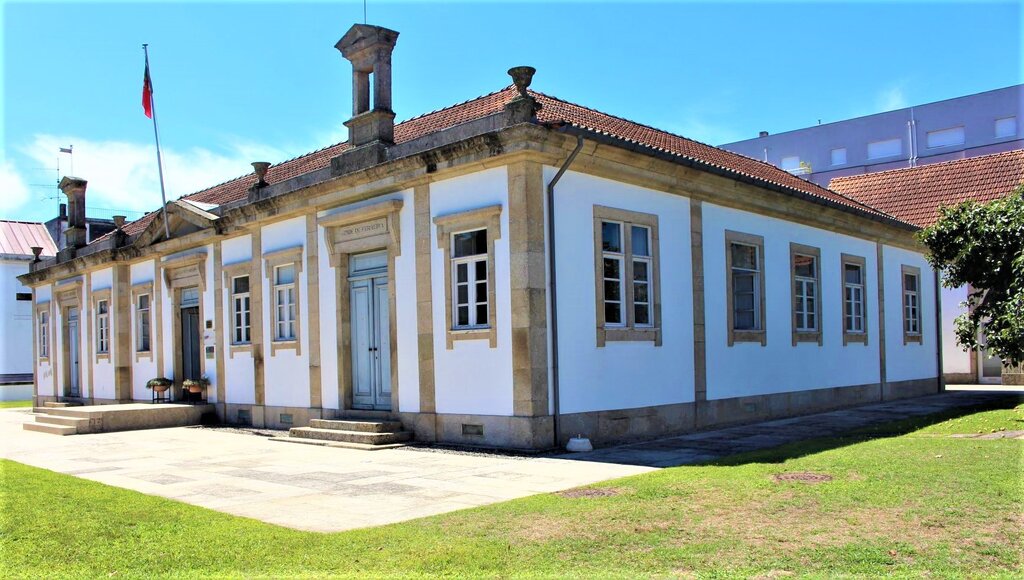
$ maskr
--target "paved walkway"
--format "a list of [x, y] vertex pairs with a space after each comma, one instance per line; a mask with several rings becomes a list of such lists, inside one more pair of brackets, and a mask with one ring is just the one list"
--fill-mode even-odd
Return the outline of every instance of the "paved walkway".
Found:
[[824, 413], [698, 433], [610, 448], [599, 449], [589, 453], [571, 455], [576, 460], [605, 462], [653, 467], [670, 467], [705, 462], [740, 453], [760, 450], [808, 439], [837, 436], [856, 429], [923, 415], [1008, 400], [1024, 401], [1024, 394], [1010, 391], [994, 392], [958, 391], [911, 399], [874, 404]]
[[180, 428], [65, 436], [24, 431], [21, 424], [34, 418], [27, 409], [0, 410], [0, 457], [128, 489], [298, 529], [328, 532], [392, 523], [647, 472], [653, 468], [621, 464], [583, 463], [566, 459], [453, 453], [410, 449], [365, 451], [276, 442], [260, 436], [218, 429]]

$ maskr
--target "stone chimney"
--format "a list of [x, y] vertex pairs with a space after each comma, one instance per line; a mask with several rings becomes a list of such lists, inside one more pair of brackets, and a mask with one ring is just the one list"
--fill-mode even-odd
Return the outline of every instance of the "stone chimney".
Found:
[[81, 248], [87, 245], [87, 237], [85, 207], [87, 180], [75, 177], [65, 176], [59, 184], [59, 188], [68, 197], [68, 228], [66, 232], [67, 248]]
[[[382, 27], [362, 24], [352, 26], [335, 46], [352, 65], [353, 91], [352, 118], [343, 124], [349, 129], [349, 143], [352, 148], [372, 143], [394, 144], [394, 114], [392, 110], [391, 81], [391, 58], [399, 33]], [[372, 79], [372, 108], [370, 89]]]

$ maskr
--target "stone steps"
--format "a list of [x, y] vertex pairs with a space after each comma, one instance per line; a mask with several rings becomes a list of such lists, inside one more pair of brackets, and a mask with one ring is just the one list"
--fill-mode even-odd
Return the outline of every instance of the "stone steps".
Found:
[[385, 421], [394, 420], [395, 416], [389, 411], [362, 410], [356, 409], [348, 409], [341, 411], [341, 415], [336, 418], [340, 420], [365, 421]]
[[336, 429], [335, 428], [297, 427], [289, 430], [290, 437], [347, 443], [354, 443], [368, 445], [383, 445], [406, 442], [412, 439], [413, 433], [406, 431], [379, 432]]
[[43, 414], [36, 417], [36, 423], [47, 424], [76, 427], [76, 430], [80, 426], [88, 427], [89, 423], [89, 419], [85, 418], [78, 418], [61, 416], [55, 415]]
[[397, 432], [402, 431], [402, 426], [401, 422], [384, 420], [378, 421], [371, 421], [344, 419], [337, 420], [314, 419], [310, 421], [310, 427], [320, 429], [325, 429], [347, 431], [369, 432], [374, 433]]
[[60, 425], [44, 423], [23, 423], [23, 430], [33, 431], [64, 436], [69, 435], [77, 434], [77, 427], [73, 426]]

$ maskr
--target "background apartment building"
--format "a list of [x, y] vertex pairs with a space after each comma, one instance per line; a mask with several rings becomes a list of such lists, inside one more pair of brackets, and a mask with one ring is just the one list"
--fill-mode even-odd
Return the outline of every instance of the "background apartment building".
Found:
[[1024, 84], [926, 104], [769, 135], [766, 131], [756, 138], [720, 145], [724, 149], [767, 162], [826, 187], [832, 178], [922, 165], [1024, 148], [1021, 127], [1020, 113], [1024, 107]]

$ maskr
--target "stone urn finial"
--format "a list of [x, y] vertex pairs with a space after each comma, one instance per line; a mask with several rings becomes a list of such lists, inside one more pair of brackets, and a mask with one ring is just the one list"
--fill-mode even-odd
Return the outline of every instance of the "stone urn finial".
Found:
[[33, 263], [37, 263], [41, 261], [41, 253], [43, 250], [43, 248], [38, 246], [33, 246], [30, 248], [34, 256]]
[[512, 77], [514, 85], [522, 98], [529, 98], [527, 88], [531, 85], [533, 76], [536, 72], [536, 68], [529, 66], [517, 66], [509, 69], [507, 72]]
[[265, 177], [271, 164], [268, 162], [253, 162], [252, 165], [255, 171], [257, 177], [257, 181], [254, 185], [255, 188], [261, 188], [267, 186], [268, 184]]
[[123, 230], [123, 228], [126, 222], [126, 216], [122, 215], [113, 215], [112, 218], [116, 229], [119, 231]]

